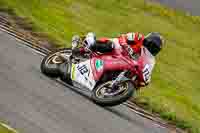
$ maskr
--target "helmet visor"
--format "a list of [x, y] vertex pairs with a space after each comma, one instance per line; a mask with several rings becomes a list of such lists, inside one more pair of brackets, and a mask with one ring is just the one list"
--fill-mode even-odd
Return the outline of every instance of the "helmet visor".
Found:
[[155, 56], [160, 52], [161, 48], [160, 47], [155, 45], [156, 44], [152, 42], [147, 45], [147, 49], [150, 51], [153, 56]]

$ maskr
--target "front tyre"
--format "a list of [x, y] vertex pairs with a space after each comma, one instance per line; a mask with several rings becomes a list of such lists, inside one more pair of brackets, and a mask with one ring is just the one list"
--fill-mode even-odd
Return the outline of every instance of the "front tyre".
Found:
[[71, 53], [71, 49], [69, 48], [63, 48], [65, 49], [60, 49], [56, 51], [51, 53], [44, 57], [44, 59], [42, 61], [40, 66], [41, 70], [42, 73], [49, 77], [56, 78], [60, 76], [60, 72], [58, 68], [58, 65], [62, 64], [64, 62], [63, 59], [62, 60], [59, 56], [61, 53], [64, 56], [70, 56]]
[[102, 84], [101, 84], [93, 89], [91, 99], [97, 104], [103, 106], [113, 106], [118, 105], [126, 101], [131, 97], [132, 97], [136, 89], [135, 88], [131, 81], [126, 81], [119, 84], [118, 87], [113, 90], [111, 87], [112, 81], [108, 81]]

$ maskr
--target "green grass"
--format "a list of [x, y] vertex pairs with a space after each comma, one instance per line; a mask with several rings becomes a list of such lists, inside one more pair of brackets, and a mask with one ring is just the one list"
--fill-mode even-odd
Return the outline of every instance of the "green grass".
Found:
[[18, 15], [26, 18], [34, 24], [33, 27], [34, 32], [45, 33], [51, 38], [57, 41], [60, 46], [69, 45], [72, 35], [85, 33], [89, 31], [93, 31], [97, 33], [97, 36], [105, 36], [114, 37], [120, 33], [132, 31], [139, 31], [145, 34], [152, 31], [157, 31], [163, 34], [166, 39], [166, 44], [163, 50], [157, 58], [157, 64], [154, 73], [153, 72], [152, 84], [139, 92], [137, 96], [137, 102], [153, 112], [157, 112], [164, 118], [173, 122], [180, 127], [194, 133], [200, 133], [200, 66], [200, 18], [198, 17], [190, 16], [178, 11], [173, 11], [157, 4], [151, 3], [145, 3], [144, 0], [1, 0], [0, 5], [5, 9], [12, 9]]
[[0, 133], [14, 133], [14, 132], [6, 128], [0, 124]]

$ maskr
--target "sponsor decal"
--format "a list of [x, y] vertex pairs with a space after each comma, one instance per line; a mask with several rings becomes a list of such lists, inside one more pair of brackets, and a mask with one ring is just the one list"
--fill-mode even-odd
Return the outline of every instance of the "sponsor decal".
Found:
[[96, 70], [99, 71], [102, 69], [103, 69], [103, 61], [98, 59], [97, 59], [95, 63]]
[[72, 76], [72, 80], [75, 80], [75, 64], [72, 64], [71, 72]]

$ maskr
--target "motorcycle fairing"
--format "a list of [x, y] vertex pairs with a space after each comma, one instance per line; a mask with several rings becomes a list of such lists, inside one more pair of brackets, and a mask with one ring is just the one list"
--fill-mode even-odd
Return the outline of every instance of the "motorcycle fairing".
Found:
[[80, 84], [83, 85], [91, 90], [93, 89], [96, 83], [96, 81], [94, 79], [92, 70], [90, 60], [85, 60], [87, 61], [81, 62], [78, 64], [72, 64], [71, 73], [71, 78], [74, 82], [75, 81]]

